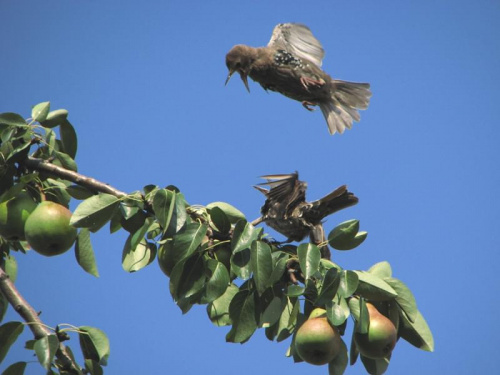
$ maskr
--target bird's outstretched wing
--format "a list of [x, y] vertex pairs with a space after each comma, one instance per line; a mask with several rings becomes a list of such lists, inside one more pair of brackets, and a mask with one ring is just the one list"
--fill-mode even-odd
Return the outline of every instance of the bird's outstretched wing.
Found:
[[296, 56], [310, 60], [319, 67], [321, 67], [323, 58], [325, 52], [320, 43], [313, 35], [309, 28], [303, 24], [291, 23], [285, 23], [283, 24], [278, 24], [274, 29], [267, 47], [280, 48], [285, 50]]
[[[263, 207], [263, 211], [268, 211], [271, 207], [278, 208], [286, 216], [290, 214], [297, 205], [305, 201], [305, 192], [307, 188], [307, 183], [298, 180], [298, 172], [286, 174], [266, 175], [261, 177], [268, 181], [254, 187], [265, 195], [267, 199]], [[270, 190], [262, 188], [261, 185], [266, 185], [270, 187]]]
[[259, 191], [263, 192], [260, 187], [262, 185], [266, 185], [270, 187], [270, 190], [265, 194], [268, 198], [281, 201], [287, 200], [294, 195], [294, 190], [296, 190], [296, 183], [298, 180], [298, 173], [284, 174], [266, 175], [260, 177], [268, 181], [255, 186]]

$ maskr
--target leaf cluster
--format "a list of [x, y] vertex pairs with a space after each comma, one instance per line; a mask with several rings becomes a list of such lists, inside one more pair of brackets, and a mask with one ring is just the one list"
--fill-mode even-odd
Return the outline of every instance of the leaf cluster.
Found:
[[[318, 246], [308, 243], [283, 245], [269, 239], [262, 229], [252, 225], [238, 209], [225, 202], [214, 202], [207, 205], [191, 205], [176, 186], [147, 185], [140, 191], [129, 193], [111, 193], [91, 184], [81, 184], [79, 178], [70, 179], [30, 167], [25, 160], [35, 157], [62, 169], [77, 172], [75, 160], [77, 145], [76, 135], [65, 110], [50, 111], [50, 104], [46, 102], [33, 107], [31, 119], [25, 120], [19, 115], [11, 113], [0, 114], [0, 202], [26, 189], [38, 200], [49, 199], [67, 206], [72, 199], [81, 201], [72, 215], [71, 224], [79, 229], [75, 250], [76, 260], [85, 271], [95, 276], [99, 275], [90, 235], [107, 227], [111, 234], [123, 229], [129, 234], [122, 248], [122, 268], [128, 272], [136, 272], [157, 261], [161, 270], [169, 280], [169, 293], [184, 314], [195, 305], [205, 305], [209, 320], [215, 325], [229, 327], [226, 342], [246, 343], [259, 328], [264, 329], [267, 339], [279, 342], [292, 338], [287, 355], [297, 362], [303, 361], [294, 351], [293, 336], [314, 308], [324, 308], [329, 321], [343, 336], [350, 316], [354, 320], [355, 332], [366, 332], [369, 324], [365, 301], [375, 304], [379, 311], [391, 319], [398, 331], [398, 337], [423, 350], [432, 351], [434, 346], [432, 335], [416, 304], [414, 296], [405, 284], [392, 276], [392, 271], [388, 262], [377, 263], [367, 271], [347, 270], [329, 260], [321, 257], [320, 247], [328, 245], [337, 250], [351, 250], [362, 244], [367, 236], [367, 232], [359, 232], [359, 220], [350, 220], [340, 224], [329, 233], [327, 242]], [[96, 328], [78, 327], [77, 331], [85, 361], [84, 370], [92, 374], [100, 374], [109, 354], [109, 344], [104, 333]], [[61, 341], [57, 331], [30, 344], [43, 367], [53, 373], [65, 373], [63, 368], [54, 357]], [[12, 251], [27, 252], [27, 243], [8, 241], [0, 239], [3, 269], [15, 280], [16, 266]], [[23, 328], [20, 322], [9, 322], [0, 327], [0, 361]], [[343, 374], [348, 362], [347, 346], [342, 342], [342, 351], [329, 365], [329, 374]], [[369, 374], [382, 374], [387, 368], [390, 358], [376, 360], [360, 357]], [[26, 363], [19, 362], [10, 366], [4, 373], [23, 373]], [[354, 365], [359, 353], [351, 340], [350, 361]], [[5, 297], [0, 295], [0, 319], [8, 306]]]

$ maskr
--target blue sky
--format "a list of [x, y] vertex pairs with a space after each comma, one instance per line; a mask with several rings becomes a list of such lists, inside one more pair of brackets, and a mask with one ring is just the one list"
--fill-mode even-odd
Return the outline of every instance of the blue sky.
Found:
[[[496, 315], [500, 306], [497, 270], [500, 240], [496, 232], [499, 221], [499, 129], [497, 109], [500, 98], [499, 1], [315, 1], [256, 1], [249, 3], [229, 1], [21, 1], [0, 1], [0, 112], [17, 112], [28, 118], [32, 104], [50, 100], [53, 108], [66, 108], [79, 135], [78, 171], [131, 193], [148, 184], [179, 186], [191, 204], [227, 201], [242, 210], [250, 221], [258, 216], [264, 197], [252, 188], [263, 174], [299, 171], [301, 179], [309, 182], [308, 199], [316, 199], [345, 183], [361, 199], [358, 205], [328, 218], [327, 231], [342, 221], [356, 217], [370, 236], [355, 252], [333, 253], [333, 259], [346, 269], [366, 269], [378, 261], [390, 261], [394, 274], [410, 287], [435, 336], [435, 353], [421, 352], [403, 341], [395, 349], [388, 374], [494, 374], [500, 326]], [[246, 345], [225, 344], [226, 328], [213, 327], [201, 306], [183, 316], [169, 295], [168, 282], [155, 263], [136, 274], [126, 274], [120, 265], [125, 233], [109, 235], [105, 229], [92, 237], [101, 277], [96, 279], [80, 270], [71, 251], [51, 260], [34, 253], [17, 257], [19, 265], [18, 287], [48, 324], [68, 323], [101, 327], [111, 338], [111, 354], [105, 374], [184, 374], [207, 373], [230, 374], [326, 374], [328, 369], [295, 363], [284, 356], [288, 343], [271, 343], [258, 331]], [[362, 121], [342, 135], [330, 136], [320, 110], [309, 114], [300, 104], [250, 83], [250, 95], [236, 76], [225, 88], [225, 54], [234, 44], [266, 45], [275, 24], [283, 22], [300, 22], [308, 25], [327, 51], [322, 68], [338, 79], [372, 83], [373, 96], [369, 109], [362, 112]], [[19, 341], [4, 363], [32, 359]], [[358, 363], [345, 374], [364, 374], [364, 368]], [[40, 368], [33, 363], [26, 374], [40, 374]], [[6, 319], [19, 319], [11, 310]], [[69, 344], [78, 347], [75, 337]]]

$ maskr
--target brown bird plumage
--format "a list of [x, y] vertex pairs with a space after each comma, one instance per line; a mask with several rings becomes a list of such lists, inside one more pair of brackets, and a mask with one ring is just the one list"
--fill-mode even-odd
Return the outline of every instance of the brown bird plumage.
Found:
[[271, 39], [267, 46], [255, 48], [244, 45], [235, 45], [226, 56], [226, 64], [229, 70], [226, 84], [234, 73], [237, 71], [249, 92], [248, 77], [257, 82], [266, 90], [276, 91], [290, 98], [300, 101], [306, 109], [311, 110], [310, 106], [319, 106], [327, 122], [330, 134], [337, 132], [343, 133], [346, 128], [352, 128], [352, 122], [361, 120], [357, 109], [367, 109], [371, 95], [370, 85], [366, 83], [357, 83], [338, 80], [334, 79], [321, 69], [324, 51], [320, 43], [312, 34], [308, 27], [300, 24], [288, 23], [277, 25], [273, 31]]
[[[282, 174], [261, 176], [268, 181], [254, 187], [266, 196], [266, 200], [261, 209], [261, 220], [278, 232], [286, 236], [288, 241], [302, 241], [308, 234], [312, 242], [318, 245], [325, 241], [322, 222], [326, 217], [338, 211], [358, 203], [358, 198], [352, 193], [348, 191], [346, 185], [339, 187], [321, 199], [311, 202], [306, 202], [307, 183], [298, 179], [298, 173]], [[270, 189], [265, 189], [261, 185], [268, 185]]]

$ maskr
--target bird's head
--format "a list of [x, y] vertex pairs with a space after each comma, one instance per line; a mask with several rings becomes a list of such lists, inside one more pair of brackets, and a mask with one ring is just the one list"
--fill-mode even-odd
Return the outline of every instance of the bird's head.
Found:
[[226, 58], [226, 64], [228, 68], [229, 72], [225, 84], [227, 85], [232, 75], [236, 72], [238, 72], [248, 92], [250, 92], [248, 81], [248, 75], [250, 71], [252, 63], [255, 59], [256, 52], [254, 48], [243, 45], [236, 45], [227, 53]]

